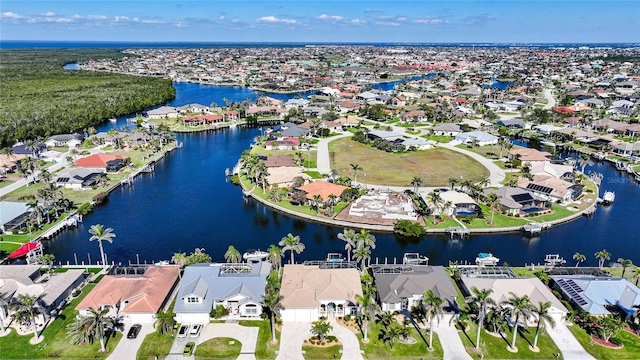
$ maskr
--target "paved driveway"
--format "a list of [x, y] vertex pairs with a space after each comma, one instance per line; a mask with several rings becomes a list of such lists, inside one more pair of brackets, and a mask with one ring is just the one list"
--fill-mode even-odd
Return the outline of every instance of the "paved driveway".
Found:
[[553, 329], [547, 323], [547, 331], [549, 335], [558, 347], [562, 354], [564, 359], [579, 360], [595, 360], [593, 356], [586, 352], [582, 346], [560, 318], [554, 318], [556, 325]]
[[[445, 315], [443, 319], [434, 327], [434, 331], [438, 336], [444, 352], [443, 359], [460, 360], [471, 360], [472, 358], [466, 351], [463, 344], [456, 327], [450, 323], [451, 315]], [[428, 328], [424, 336], [428, 337]]]
[[125, 327], [122, 338], [112, 353], [106, 360], [136, 360], [136, 355], [143, 341], [146, 336], [154, 331], [153, 324], [141, 324], [142, 326], [141, 330], [136, 339], [127, 339], [126, 336], [132, 324]]
[[242, 326], [234, 323], [215, 323], [206, 325], [196, 343], [198, 345], [208, 340], [218, 337], [226, 337], [238, 340], [242, 345], [240, 355], [237, 359], [240, 360], [255, 360], [255, 352], [258, 336], [259, 328]]
[[302, 346], [304, 341], [312, 336], [310, 329], [312, 324], [307, 322], [295, 323], [284, 322], [282, 328], [279, 353], [275, 360], [304, 360], [302, 353]]

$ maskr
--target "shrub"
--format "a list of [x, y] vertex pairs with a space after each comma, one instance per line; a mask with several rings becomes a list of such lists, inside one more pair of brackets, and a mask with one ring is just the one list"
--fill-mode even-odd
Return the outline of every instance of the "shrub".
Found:
[[229, 314], [229, 310], [222, 305], [217, 305], [216, 307], [211, 310], [210, 315], [212, 318], [217, 319], [221, 318], [228, 315]]
[[409, 220], [400, 220], [396, 222], [394, 228], [394, 232], [407, 237], [413, 237], [415, 238], [420, 237], [426, 233], [425, 229], [423, 228], [421, 224], [417, 222], [413, 222]]

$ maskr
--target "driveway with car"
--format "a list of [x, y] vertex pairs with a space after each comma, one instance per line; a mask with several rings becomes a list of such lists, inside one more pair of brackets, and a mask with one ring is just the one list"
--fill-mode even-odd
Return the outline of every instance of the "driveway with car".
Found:
[[[136, 360], [136, 355], [145, 337], [149, 334], [155, 331], [153, 324], [148, 324], [141, 324], [141, 328], [135, 339], [129, 339], [125, 336], [121, 338], [118, 344], [111, 354], [106, 360]], [[125, 327], [123, 334], [128, 334], [130, 330], [132, 325]]]

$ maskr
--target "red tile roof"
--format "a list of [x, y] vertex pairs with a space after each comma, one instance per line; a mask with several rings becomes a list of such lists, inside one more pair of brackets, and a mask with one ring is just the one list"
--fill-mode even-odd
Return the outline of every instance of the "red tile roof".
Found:
[[113, 160], [120, 159], [124, 160], [126, 157], [122, 155], [118, 155], [105, 153], [99, 153], [97, 154], [91, 155], [84, 158], [78, 159], [75, 163], [75, 167], [85, 167], [102, 168], [106, 168], [108, 162]]

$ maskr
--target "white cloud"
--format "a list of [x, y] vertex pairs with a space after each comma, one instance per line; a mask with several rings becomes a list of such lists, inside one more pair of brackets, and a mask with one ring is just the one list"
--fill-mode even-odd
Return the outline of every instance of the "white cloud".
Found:
[[56, 13], [52, 12], [46, 12], [41, 15], [47, 17], [52, 17], [56, 16]]
[[496, 20], [497, 19], [493, 16], [488, 14], [482, 14], [480, 15], [468, 16], [462, 19], [461, 23], [465, 25], [483, 25], [487, 23], [488, 22]]
[[414, 20], [413, 19], [413, 23], [418, 24], [435, 25], [444, 24], [448, 24], [449, 22], [448, 20], [438, 17], [425, 17], [421, 18], [418, 18]]
[[87, 15], [85, 18], [88, 20], [105, 20], [109, 17], [102, 15]]
[[279, 18], [272, 16], [267, 16], [256, 19], [256, 22], [275, 23], [294, 24], [298, 24], [298, 21], [297, 21], [293, 19]]
[[173, 27], [182, 28], [183, 28], [190, 26], [186, 23], [180, 22], [178, 22], [173, 24]]
[[220, 16], [219, 19], [220, 21], [224, 21], [225, 19], [225, 17], [224, 16]]
[[390, 26], [395, 27], [400, 26], [400, 23], [391, 21], [379, 21], [375, 23], [375, 25], [382, 26]]
[[336, 15], [329, 15], [324, 13], [316, 17], [316, 19], [322, 21], [339, 22], [344, 20], [344, 17]]
[[0, 19], [10, 19], [17, 20], [25, 18], [21, 15], [13, 12], [7, 11], [8, 12], [4, 12], [0, 13]]
[[349, 21], [350, 24], [355, 25], [362, 25], [366, 24], [366, 21], [358, 19], [353, 19]]

